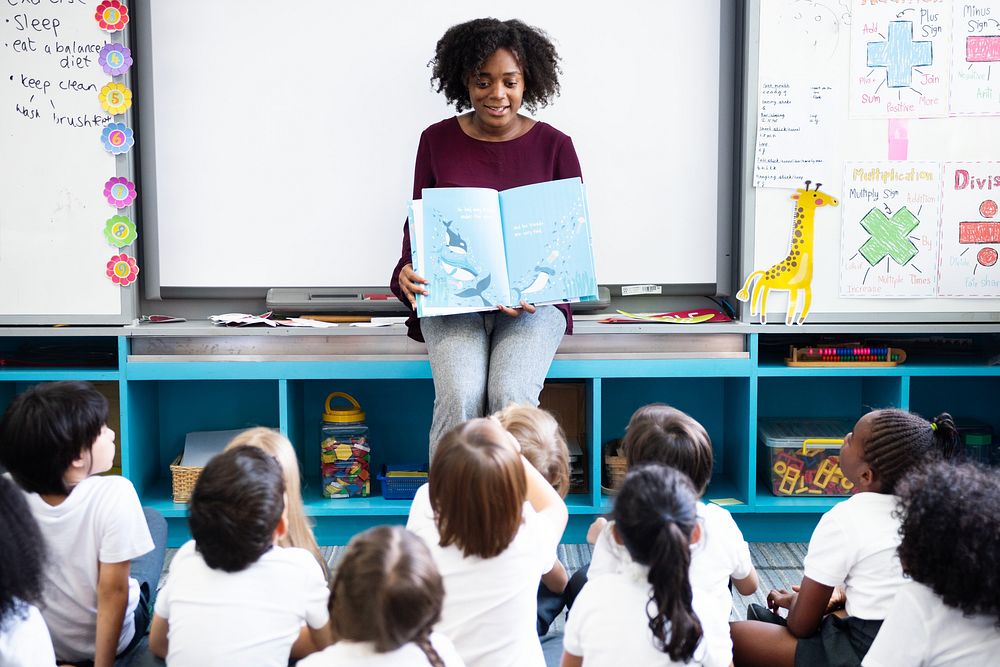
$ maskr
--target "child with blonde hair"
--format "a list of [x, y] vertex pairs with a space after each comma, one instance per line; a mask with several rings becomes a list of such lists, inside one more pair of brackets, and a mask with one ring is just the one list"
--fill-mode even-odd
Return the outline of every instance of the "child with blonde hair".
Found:
[[311, 552], [320, 565], [325, 575], [329, 577], [328, 565], [322, 556], [310, 524], [305, 515], [301, 491], [299, 462], [292, 444], [282, 433], [274, 429], [263, 427], [256, 427], [242, 432], [233, 438], [226, 446], [226, 450], [245, 445], [256, 447], [265, 451], [275, 458], [280, 465], [283, 473], [287, 497], [288, 530], [279, 541], [280, 546], [302, 548]]
[[445, 434], [434, 453], [429, 482], [418, 490], [410, 510], [407, 527], [426, 542], [442, 576], [446, 593], [439, 630], [451, 638], [464, 661], [471, 667], [543, 667], [545, 663], [535, 626], [536, 594], [540, 577], [551, 569], [556, 559], [556, 550], [568, 520], [566, 504], [543, 476], [520, 454], [518, 441], [494, 419], [480, 418], [463, 423]]
[[[520, 445], [522, 454], [542, 475], [564, 500], [569, 490], [569, 453], [564, 431], [551, 413], [535, 406], [512, 404], [494, 415], [505, 429], [514, 436]], [[537, 635], [542, 636], [548, 633], [549, 627], [565, 606], [564, 594], [569, 578], [564, 566], [557, 558], [551, 570], [542, 576], [537, 593]]]
[[441, 577], [427, 547], [419, 537], [399, 526], [377, 526], [353, 537], [337, 567], [329, 604], [331, 623], [337, 643], [299, 662], [299, 667], [465, 667], [448, 637], [431, 630], [440, 619], [444, 598], [444, 588]]

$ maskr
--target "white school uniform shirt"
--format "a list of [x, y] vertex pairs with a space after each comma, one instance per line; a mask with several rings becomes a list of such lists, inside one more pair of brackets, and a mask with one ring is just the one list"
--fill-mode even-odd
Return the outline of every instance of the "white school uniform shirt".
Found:
[[[131, 560], [152, 550], [154, 546], [137, 494], [131, 482], [121, 476], [92, 476], [77, 484], [63, 502], [56, 506], [49, 505], [38, 494], [26, 493], [25, 497], [45, 539], [48, 552], [41, 612], [49, 629], [56, 655], [63, 661], [93, 660], [95, 652], [97, 608], [98, 563], [117, 563]], [[130, 576], [128, 600], [117, 647], [118, 654], [125, 649], [134, 636], [134, 612], [139, 600], [139, 583]]]
[[15, 600], [14, 610], [10, 612], [0, 627], [0, 664], [4, 667], [54, 667], [56, 663], [49, 632], [40, 612], [35, 606]]
[[327, 604], [329, 593], [326, 579], [319, 564], [308, 550], [299, 548], [274, 546], [244, 570], [232, 573], [209, 568], [191, 540], [184, 544], [174, 556], [166, 582], [156, 599], [155, 613], [168, 622], [168, 648], [167, 663], [169, 667], [221, 667], [239, 665], [286, 667], [292, 645], [298, 637], [303, 623], [315, 629], [323, 627], [329, 620]]
[[889, 494], [862, 492], [840, 502], [822, 516], [811, 538], [803, 564], [804, 576], [824, 585], [833, 587], [844, 584], [847, 598], [846, 611], [850, 616], [867, 620], [881, 620], [885, 618], [896, 593], [905, 580], [896, 550], [902, 540], [899, 534], [900, 522], [893, 514], [897, 506], [897, 497]]
[[585, 667], [662, 667], [678, 665], [706, 665], [706, 648], [704, 639], [699, 644], [691, 660], [685, 663], [673, 661], [668, 654], [656, 648], [646, 611], [651, 595], [651, 587], [648, 581], [648, 568], [635, 563], [624, 565], [621, 571], [590, 578], [576, 599], [565, 625], [564, 648], [566, 652], [582, 658]]
[[[731, 619], [733, 602], [729, 584], [730, 578], [743, 579], [753, 571], [749, 548], [739, 528], [728, 511], [716, 505], [699, 502], [696, 509], [702, 532], [699, 542], [692, 546], [689, 574], [693, 598], [692, 603], [702, 624], [706, 647], [704, 660], [707, 665], [729, 665], [732, 660], [732, 642], [729, 624]], [[615, 540], [612, 533], [613, 522], [609, 522], [601, 532], [595, 544], [588, 579], [611, 573], [622, 572], [633, 563], [626, 548]]]
[[418, 491], [411, 506], [407, 528], [422, 538], [428, 546], [443, 579], [446, 594], [441, 620], [435, 629], [448, 635], [468, 667], [544, 667], [545, 663], [536, 628], [538, 583], [541, 576], [550, 570], [557, 557], [557, 547], [562, 535], [561, 523], [553, 512], [536, 512], [527, 501], [523, 508], [523, 522], [517, 534], [505, 551], [492, 558], [467, 557], [454, 545], [442, 548], [429, 497], [429, 487], [425, 484]]
[[894, 667], [901, 664], [910, 667], [982, 667], [989, 664], [995, 664], [1000, 653], [1000, 631], [996, 626], [997, 616], [976, 615], [963, 617], [962, 610], [945, 605], [942, 599], [926, 586], [915, 582], [908, 582], [899, 589], [888, 614], [862, 663], [863, 667]]
[[[414, 643], [408, 643], [396, 650], [383, 653], [376, 653], [372, 642], [359, 642], [341, 641], [303, 659], [298, 662], [298, 667], [429, 667], [430, 663], [422, 649]], [[446, 667], [465, 667], [465, 663], [456, 651], [451, 641], [441, 633], [435, 632], [430, 635], [431, 644]]]

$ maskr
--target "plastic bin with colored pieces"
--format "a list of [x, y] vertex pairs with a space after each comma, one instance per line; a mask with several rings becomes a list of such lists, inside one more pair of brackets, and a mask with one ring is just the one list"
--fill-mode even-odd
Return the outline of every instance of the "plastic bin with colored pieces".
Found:
[[769, 478], [772, 494], [779, 496], [807, 497], [824, 496], [850, 496], [854, 491], [854, 484], [844, 476], [839, 464], [839, 454], [845, 434], [852, 429], [855, 422], [847, 419], [761, 419], [758, 426], [758, 442], [762, 466]]
[[388, 464], [383, 466], [382, 471], [378, 478], [381, 484], [382, 494], [385, 499], [396, 500], [404, 500], [413, 499], [418, 489], [428, 481], [428, 464]]
[[[365, 414], [356, 400], [344, 392], [332, 392], [326, 399], [320, 430], [321, 444], [320, 449], [323, 496], [329, 498], [368, 497], [371, 491], [370, 461], [371, 453], [368, 437], [369, 430], [365, 422]], [[331, 409], [331, 400], [335, 398], [344, 398], [351, 404], [350, 408]]]

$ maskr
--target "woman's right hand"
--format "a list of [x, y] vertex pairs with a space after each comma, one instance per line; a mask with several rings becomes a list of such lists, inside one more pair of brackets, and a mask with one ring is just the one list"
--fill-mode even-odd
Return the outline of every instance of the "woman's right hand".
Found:
[[416, 309], [415, 299], [416, 294], [429, 295], [428, 291], [422, 286], [429, 284], [427, 280], [414, 272], [411, 264], [406, 264], [401, 269], [398, 277], [401, 290], [407, 298], [412, 308]]

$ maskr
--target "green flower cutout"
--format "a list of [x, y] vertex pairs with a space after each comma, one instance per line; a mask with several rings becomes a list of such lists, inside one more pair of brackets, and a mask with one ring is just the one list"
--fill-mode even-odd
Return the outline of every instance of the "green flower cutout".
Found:
[[121, 215], [115, 215], [108, 219], [105, 224], [104, 235], [109, 244], [117, 248], [121, 248], [128, 245], [137, 239], [137, 232], [135, 224], [127, 216]]

